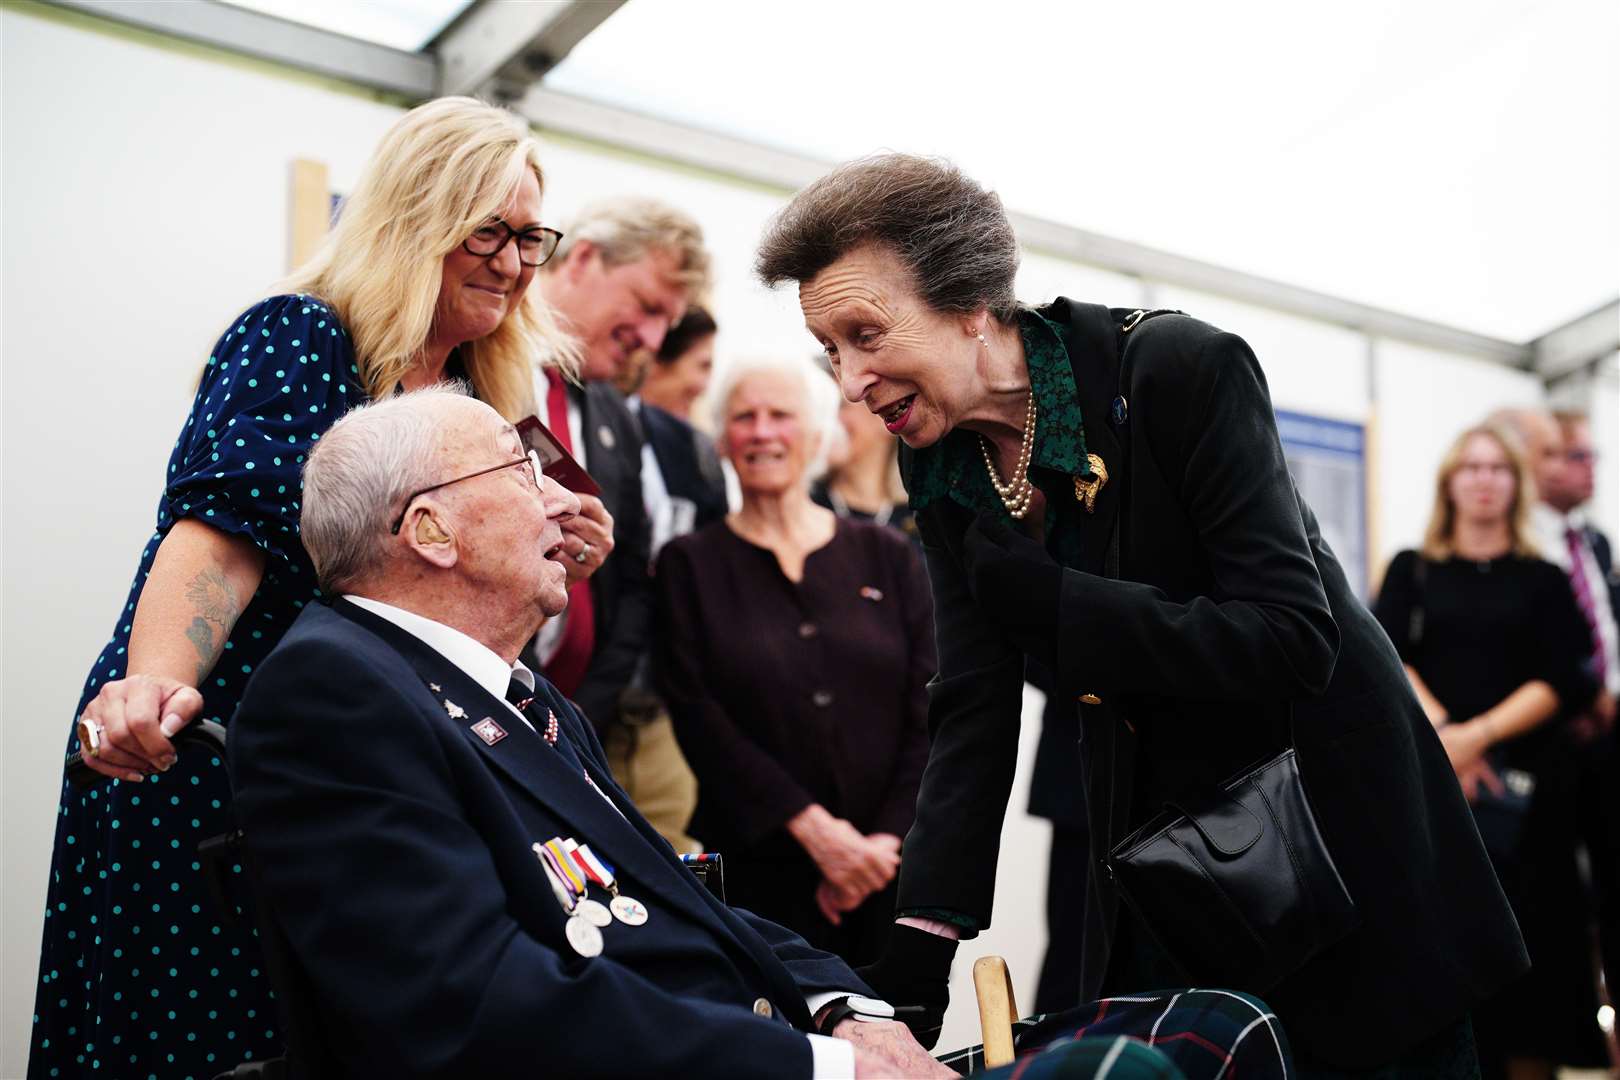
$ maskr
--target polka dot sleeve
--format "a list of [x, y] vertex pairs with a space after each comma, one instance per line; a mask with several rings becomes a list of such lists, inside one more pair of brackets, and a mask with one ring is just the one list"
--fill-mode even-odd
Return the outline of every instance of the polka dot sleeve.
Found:
[[364, 400], [347, 331], [325, 305], [309, 296], [274, 296], [245, 311], [219, 340], [208, 360], [192, 408], [169, 464], [163, 507], [170, 521], [189, 516], [232, 534], [245, 536], [270, 554], [287, 561], [297, 557], [302, 466], [312, 445], [346, 410]]

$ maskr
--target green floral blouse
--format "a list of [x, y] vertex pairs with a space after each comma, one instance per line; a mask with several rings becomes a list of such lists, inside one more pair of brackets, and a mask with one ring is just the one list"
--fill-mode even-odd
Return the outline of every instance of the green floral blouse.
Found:
[[[1019, 312], [1018, 321], [1037, 409], [1035, 440], [1031, 456], [1031, 478], [1047, 498], [1044, 528], [1048, 549], [1064, 566], [1078, 566], [1080, 558], [1076, 530], [1062, 528], [1064, 516], [1078, 506], [1073, 498], [1072, 477], [1090, 475], [1078, 394], [1069, 357], [1065, 328], [1028, 309]], [[986, 470], [977, 433], [958, 428], [934, 445], [908, 455], [910, 464], [904, 478], [913, 511], [919, 511], [936, 500], [949, 498], [973, 512], [994, 514], [1006, 525], [1017, 526], [993, 487]]]

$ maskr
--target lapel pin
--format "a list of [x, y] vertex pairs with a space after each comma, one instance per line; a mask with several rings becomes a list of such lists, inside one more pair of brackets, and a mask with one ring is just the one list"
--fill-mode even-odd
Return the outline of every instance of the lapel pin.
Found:
[[471, 726], [471, 730], [488, 745], [492, 746], [507, 737], [505, 730], [491, 718], [486, 718]]
[[1088, 454], [1087, 458], [1091, 469], [1091, 476], [1075, 476], [1073, 480], [1075, 499], [1080, 502], [1087, 513], [1094, 513], [1097, 495], [1109, 480], [1108, 473], [1102, 458], [1096, 454]]
[[442, 689], [440, 685], [435, 683], [428, 683], [429, 687], [432, 692], [436, 694], [441, 693]]
[[598, 439], [604, 449], [613, 450], [617, 442], [611, 429], [605, 425], [601, 425], [598, 430]]
[[1117, 427], [1123, 426], [1127, 421], [1129, 413], [1127, 399], [1121, 395], [1114, 398], [1111, 405], [1110, 416], [1113, 425]]
[[868, 585], [860, 587], [859, 595], [864, 599], [874, 602], [880, 602], [884, 597], [883, 591], [873, 586]]
[[463, 708], [446, 698], [442, 703], [448, 715], [453, 719], [459, 720], [466, 718], [468, 714]]

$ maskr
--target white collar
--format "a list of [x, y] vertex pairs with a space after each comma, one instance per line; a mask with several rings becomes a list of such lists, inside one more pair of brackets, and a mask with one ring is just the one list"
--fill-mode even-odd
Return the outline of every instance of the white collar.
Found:
[[497, 699], [504, 701], [509, 683], [514, 677], [532, 691], [536, 685], [534, 673], [519, 660], [510, 665], [485, 645], [456, 629], [408, 610], [363, 596], [348, 593], [342, 598], [367, 611], [386, 620], [420, 640], [466, 674]]

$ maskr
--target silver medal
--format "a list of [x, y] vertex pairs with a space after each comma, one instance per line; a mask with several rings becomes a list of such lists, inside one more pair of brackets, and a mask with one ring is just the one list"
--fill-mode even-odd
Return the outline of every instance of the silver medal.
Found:
[[580, 955], [587, 958], [599, 955], [603, 949], [603, 938], [600, 930], [595, 925], [576, 915], [567, 920], [565, 931], [569, 944]]
[[585, 898], [578, 901], [574, 914], [596, 927], [601, 928], [608, 926], [613, 921], [608, 908], [598, 901], [590, 898]]
[[620, 895], [614, 897], [610, 905], [612, 915], [624, 924], [631, 926], [640, 926], [648, 922], [648, 909], [640, 902], [631, 897]]

